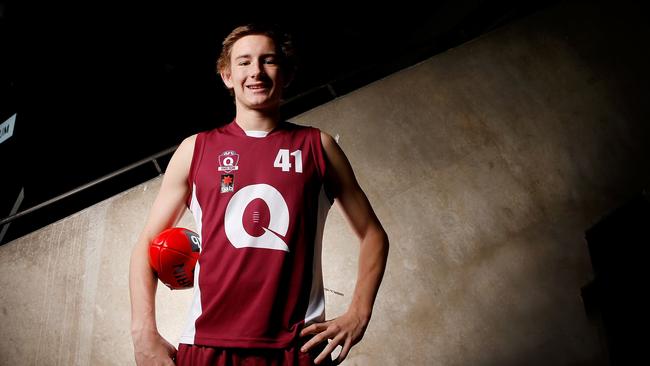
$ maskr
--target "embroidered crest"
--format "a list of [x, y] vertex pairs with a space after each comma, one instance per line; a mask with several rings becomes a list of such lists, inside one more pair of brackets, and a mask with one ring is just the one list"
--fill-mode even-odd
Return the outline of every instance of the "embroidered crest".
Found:
[[222, 153], [218, 158], [220, 167], [219, 165], [218, 171], [229, 173], [233, 171], [238, 170], [238, 165], [239, 155], [233, 150], [227, 150]]

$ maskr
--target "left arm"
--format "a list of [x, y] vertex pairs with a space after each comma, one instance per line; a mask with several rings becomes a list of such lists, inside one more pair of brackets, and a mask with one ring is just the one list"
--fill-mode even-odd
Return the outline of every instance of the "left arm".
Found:
[[327, 164], [325, 183], [349, 225], [360, 241], [360, 248], [357, 280], [352, 299], [347, 311], [339, 317], [322, 323], [315, 323], [303, 329], [300, 335], [315, 334], [301, 349], [305, 352], [318, 343], [332, 339], [320, 355], [316, 358], [315, 363], [319, 363], [333, 351], [338, 345], [342, 345], [342, 350], [335, 363], [340, 363], [345, 359], [351, 347], [361, 340], [370, 320], [374, 303], [385, 269], [389, 247], [388, 238], [372, 208], [365, 194], [358, 184], [351, 166], [344, 153], [332, 137], [327, 134], [321, 132], [321, 138], [325, 152]]

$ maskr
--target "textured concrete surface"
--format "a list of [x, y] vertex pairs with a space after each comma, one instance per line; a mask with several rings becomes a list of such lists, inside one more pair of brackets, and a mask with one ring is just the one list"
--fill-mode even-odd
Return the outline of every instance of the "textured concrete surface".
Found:
[[[306, 113], [293, 121], [317, 126], [338, 137], [391, 239], [390, 259], [371, 322], [362, 342], [351, 349], [346, 365], [604, 365], [603, 353], [596, 329], [587, 321], [579, 291], [593, 276], [583, 232], [587, 227], [650, 182], [647, 116], [647, 56], [635, 51], [650, 32], [636, 17], [643, 12], [619, 5], [586, 6], [591, 2], [570, 2], [496, 31]], [[0, 283], [1, 365], [133, 365], [129, 328], [128, 267], [130, 250], [159, 188], [160, 177], [38, 231], [0, 247]], [[325, 230], [323, 263], [328, 319], [346, 310], [356, 277], [358, 245], [337, 209], [331, 211]], [[172, 292], [160, 285], [157, 297], [158, 324], [164, 337], [176, 344], [192, 294], [188, 291]], [[178, 225], [194, 229], [188, 213]]]
[[[318, 126], [339, 139], [393, 242], [388, 269], [371, 325], [362, 344], [352, 350], [348, 365], [604, 365], [601, 341], [594, 326], [587, 321], [579, 291], [593, 275], [583, 232], [602, 215], [648, 185], [650, 156], [646, 109], [640, 96], [648, 95], [647, 54], [637, 52], [641, 34], [648, 34], [647, 26], [615, 6], [590, 7], [578, 2], [556, 8], [494, 32], [300, 116], [296, 121]], [[348, 267], [357, 250], [348, 231], [332, 230], [326, 238], [325, 267], [331, 274], [328, 285], [350, 292], [355, 274]], [[335, 212], [329, 223], [343, 226]], [[330, 316], [345, 311], [339, 307]]]
[[[3, 291], [0, 318], [3, 336], [0, 340], [0, 352], [3, 356], [0, 365], [123, 365], [134, 364], [132, 346], [130, 342], [130, 306], [128, 284], [128, 272], [131, 247], [140, 231], [162, 180], [157, 178], [12, 242], [0, 247], [0, 287]], [[172, 340], [180, 334], [191, 293], [187, 291], [172, 292], [161, 284], [157, 293], [158, 312], [161, 332]], [[186, 214], [178, 225], [194, 229], [191, 217]]]

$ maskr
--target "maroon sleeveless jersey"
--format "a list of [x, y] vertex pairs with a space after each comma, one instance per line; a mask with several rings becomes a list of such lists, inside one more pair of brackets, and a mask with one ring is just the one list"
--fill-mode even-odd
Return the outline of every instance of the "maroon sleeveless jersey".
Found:
[[225, 347], [256, 348], [286, 348], [299, 338], [300, 329], [311, 323], [325, 321], [325, 308], [321, 264], [322, 231], [331, 202], [325, 194], [323, 180], [326, 167], [319, 129], [283, 122], [270, 132], [245, 131], [234, 121], [224, 126], [197, 134], [188, 182], [192, 192], [187, 202], [196, 222], [196, 228], [201, 237], [201, 254], [195, 270], [193, 299], [180, 343]]

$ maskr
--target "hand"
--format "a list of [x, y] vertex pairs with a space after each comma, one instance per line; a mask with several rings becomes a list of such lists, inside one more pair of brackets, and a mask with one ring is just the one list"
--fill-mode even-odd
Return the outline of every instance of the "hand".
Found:
[[302, 352], [306, 352], [313, 347], [318, 344], [329, 339], [332, 340], [314, 361], [317, 365], [331, 354], [338, 345], [342, 345], [342, 350], [334, 362], [335, 365], [340, 364], [346, 357], [351, 347], [356, 344], [361, 340], [366, 329], [369, 319], [360, 316], [353, 312], [348, 311], [340, 317], [321, 323], [314, 323], [303, 329], [299, 335], [304, 336], [310, 334], [315, 334], [301, 349]]
[[134, 334], [133, 337], [136, 364], [139, 366], [171, 366], [175, 365], [175, 359], [177, 352], [176, 348], [167, 341], [157, 332], [141, 332], [143, 333]]

